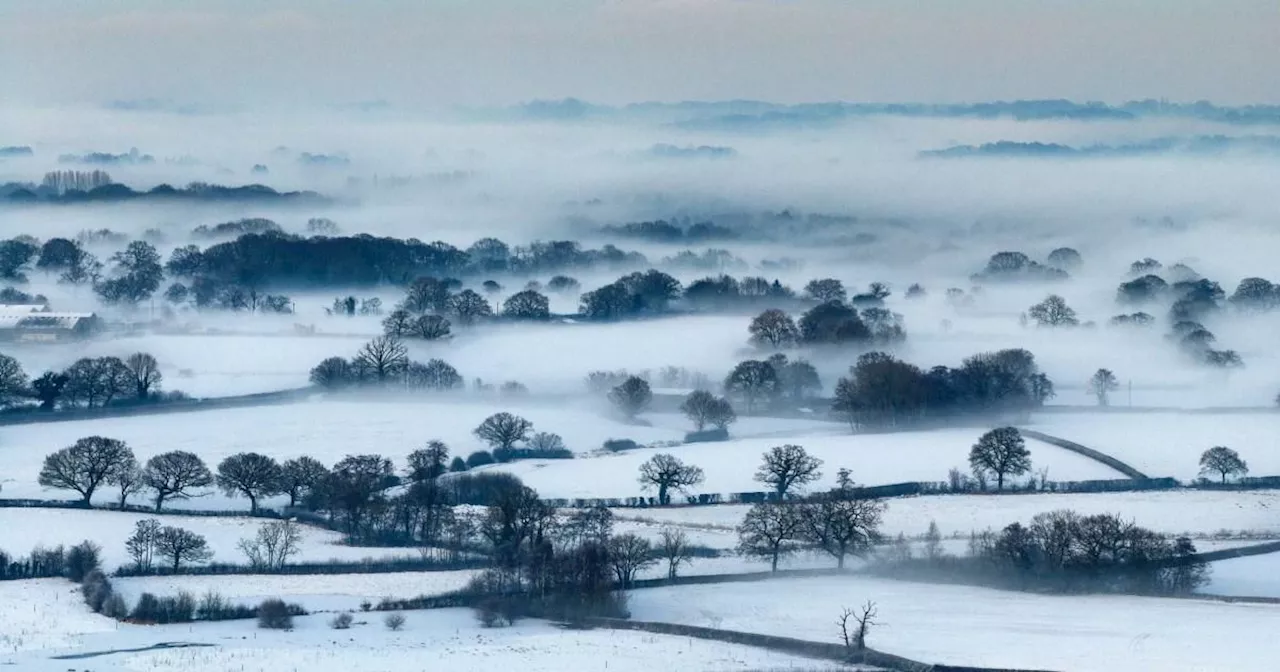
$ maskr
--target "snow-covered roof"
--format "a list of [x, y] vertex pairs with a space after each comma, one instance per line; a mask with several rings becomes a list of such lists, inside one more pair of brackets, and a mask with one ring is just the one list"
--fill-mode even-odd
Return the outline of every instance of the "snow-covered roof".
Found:
[[69, 329], [74, 328], [80, 320], [94, 317], [93, 313], [42, 312], [38, 313], [8, 313], [0, 312], [0, 330], [4, 329], [53, 327]]

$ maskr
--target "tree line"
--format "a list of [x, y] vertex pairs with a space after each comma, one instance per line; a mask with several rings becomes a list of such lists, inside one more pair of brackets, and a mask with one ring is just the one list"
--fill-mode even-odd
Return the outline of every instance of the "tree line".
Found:
[[62, 371], [47, 371], [31, 380], [18, 361], [10, 356], [0, 354], [0, 404], [8, 408], [28, 407], [34, 401], [39, 411], [53, 411], [59, 408], [98, 408], [115, 405], [155, 403], [186, 399], [186, 395], [179, 391], [162, 392], [160, 388], [163, 378], [157, 360], [148, 353], [138, 352], [123, 358], [111, 356], [81, 358]]

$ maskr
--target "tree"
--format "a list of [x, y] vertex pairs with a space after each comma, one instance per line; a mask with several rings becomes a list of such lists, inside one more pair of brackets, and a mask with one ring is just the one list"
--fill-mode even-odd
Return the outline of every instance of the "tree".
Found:
[[1063, 298], [1057, 295], [1050, 295], [1042, 302], [1031, 307], [1028, 311], [1028, 316], [1036, 321], [1039, 326], [1046, 327], [1060, 327], [1079, 326], [1079, 321], [1076, 316], [1076, 312], [1068, 306]]
[[257, 608], [258, 628], [263, 629], [269, 629], [292, 630], [292, 614], [290, 608], [282, 599], [272, 598], [261, 602]]
[[562, 275], [555, 275], [547, 282], [547, 289], [554, 292], [568, 294], [580, 291], [581, 286], [578, 280], [568, 276]]
[[156, 535], [154, 545], [156, 554], [167, 559], [171, 568], [175, 572], [180, 569], [182, 563], [192, 564], [204, 562], [212, 558], [213, 552], [208, 546], [206, 539], [200, 535], [185, 529], [165, 525]]
[[428, 314], [418, 316], [411, 324], [409, 334], [414, 337], [426, 340], [436, 340], [448, 337], [451, 332], [451, 324], [449, 320], [439, 315]]
[[138, 569], [144, 572], [151, 570], [156, 549], [156, 542], [162, 527], [161, 523], [154, 518], [136, 521], [134, 533], [126, 541], [126, 548]]
[[23, 400], [27, 397], [28, 379], [19, 362], [11, 356], [0, 354], [0, 403], [7, 406]]
[[235, 454], [228, 457], [218, 464], [216, 482], [229, 496], [241, 494], [248, 498], [251, 504], [251, 513], [257, 513], [258, 498], [279, 494], [282, 490], [282, 468], [273, 458], [253, 452]]
[[1083, 262], [1081, 255], [1077, 250], [1069, 247], [1057, 248], [1050, 252], [1047, 258], [1047, 263], [1052, 267], [1066, 271], [1073, 271], [1079, 268]]
[[251, 566], [258, 569], [280, 570], [287, 565], [289, 558], [299, 553], [301, 549], [302, 533], [300, 526], [291, 520], [281, 520], [267, 523], [259, 527], [254, 539], [241, 539], [236, 546], [246, 555]]
[[668, 570], [668, 579], [676, 579], [680, 564], [687, 564], [692, 561], [691, 550], [688, 538], [684, 531], [665, 525], [660, 531], [660, 539], [656, 549], [658, 557], [666, 561]]
[[794, 320], [782, 310], [776, 309], [768, 309], [756, 316], [749, 326], [750, 340], [755, 346], [778, 350], [793, 346], [799, 338], [799, 332]]
[[1246, 461], [1240, 458], [1237, 452], [1224, 446], [1216, 446], [1205, 451], [1201, 456], [1199, 462], [1202, 474], [1218, 472], [1221, 477], [1221, 482], [1225, 483], [1227, 476], [1242, 476], [1248, 473], [1248, 467]]
[[823, 345], [864, 344], [873, 340], [873, 334], [856, 310], [840, 302], [832, 301], [817, 305], [804, 313], [799, 320], [800, 342], [807, 345]]
[[489, 302], [472, 289], [465, 289], [450, 299], [450, 311], [462, 325], [470, 325], [481, 319], [491, 317], [493, 312]]
[[78, 245], [69, 239], [56, 237], [48, 240], [41, 246], [36, 268], [46, 271], [60, 271], [71, 267], [79, 258], [82, 252]]
[[349, 536], [358, 536], [363, 529], [366, 515], [375, 500], [380, 500], [385, 489], [397, 483], [391, 460], [378, 455], [349, 455], [334, 466], [328, 479], [326, 490], [330, 500], [330, 505], [343, 513]]
[[413, 451], [408, 455], [406, 471], [408, 479], [413, 482], [421, 482], [433, 480], [446, 472], [446, 467], [449, 457], [448, 447], [440, 440], [430, 440], [424, 448]]
[[805, 285], [804, 290], [808, 297], [821, 303], [842, 302], [846, 300], [846, 291], [841, 280], [830, 278], [812, 280]]
[[140, 492], [144, 487], [142, 476], [142, 471], [136, 459], [130, 456], [121, 466], [108, 477], [107, 483], [119, 489], [118, 508], [122, 510], [127, 506], [129, 496]]
[[802, 521], [803, 538], [814, 546], [836, 558], [839, 568], [843, 568], [846, 555], [863, 555], [879, 537], [879, 528], [885, 505], [877, 500], [856, 497], [842, 491], [834, 492], [797, 505]]
[[1114, 373], [1108, 369], [1100, 368], [1095, 373], [1088, 381], [1088, 389], [1097, 399], [1099, 406], [1109, 406], [1109, 393], [1119, 389], [1120, 385]]
[[116, 396], [132, 391], [132, 375], [124, 362], [117, 357], [101, 357], [97, 358], [82, 358], [73, 363], [66, 371], [68, 381], [63, 390], [64, 397], [73, 404], [82, 402], [89, 408], [108, 405]]
[[504, 412], [488, 416], [473, 432], [477, 437], [491, 445], [494, 449], [509, 450], [518, 442], [526, 440], [533, 427], [533, 423], [521, 417]]
[[408, 362], [407, 349], [399, 339], [386, 336], [380, 336], [367, 343], [357, 354], [355, 362], [369, 372], [370, 377], [379, 383], [386, 383], [398, 375]]
[[707, 425], [713, 425], [719, 428], [725, 428], [736, 420], [736, 414], [727, 399], [719, 398], [705, 390], [695, 390], [682, 402], [680, 409], [694, 425], [696, 431], [700, 432], [704, 430]]
[[40, 403], [40, 410], [45, 411], [53, 411], [58, 400], [62, 398], [65, 387], [70, 379], [66, 374], [51, 371], [47, 371], [39, 377], [33, 380], [31, 384], [33, 395]]
[[112, 278], [95, 284], [95, 290], [106, 303], [115, 303], [136, 304], [149, 298], [159, 287], [163, 274], [160, 256], [155, 247], [144, 241], [133, 241], [124, 249], [111, 257], [111, 261], [115, 264]]
[[527, 449], [542, 453], [549, 453], [567, 450], [562, 437], [558, 434], [547, 432], [539, 432], [531, 436], [527, 441]]
[[406, 296], [401, 304], [402, 308], [413, 314], [418, 315], [431, 311], [442, 313], [448, 310], [450, 298], [450, 281], [427, 276], [415, 278], [407, 289]]
[[409, 335], [413, 325], [414, 317], [410, 312], [402, 308], [397, 308], [390, 313], [383, 319], [382, 324], [385, 337], [386, 336], [399, 339]]
[[[862, 652], [866, 647], [866, 637], [871, 627], [878, 623], [874, 620], [877, 614], [875, 602], [868, 601], [860, 610], [845, 608], [837, 622], [841, 630], [843, 643], [846, 648]], [[853, 625], [851, 630], [851, 620]]]
[[37, 253], [39, 249], [32, 243], [19, 237], [0, 242], [0, 279], [26, 283], [27, 277], [24, 271], [30, 261]]
[[644, 489], [657, 487], [659, 504], [664, 506], [669, 504], [669, 489], [681, 490], [704, 481], [704, 475], [701, 469], [695, 466], [685, 464], [671, 454], [661, 453], [654, 456], [640, 466], [639, 481]]
[[784, 355], [778, 354], [770, 358], [770, 363], [777, 372], [779, 393], [796, 402], [803, 402], [822, 390], [821, 381], [815, 367], [808, 361], [801, 359], [788, 361]]
[[931, 561], [936, 561], [942, 558], [943, 554], [941, 533], [935, 521], [931, 520], [924, 537], [925, 545], [925, 557]]
[[136, 398], [140, 400], [145, 400], [150, 396], [152, 389], [158, 387], [162, 380], [162, 376], [156, 359], [150, 354], [139, 352], [131, 355], [123, 361], [131, 377]]
[[406, 621], [406, 617], [400, 613], [389, 613], [384, 618], [384, 624], [389, 631], [396, 632], [400, 631], [403, 627]]
[[307, 456], [287, 460], [281, 466], [281, 477], [280, 486], [282, 493], [289, 496], [289, 508], [294, 507], [301, 501], [308, 499], [322, 487], [329, 475], [329, 470], [319, 461]]
[[84, 506], [89, 506], [92, 497], [97, 488], [129, 464], [133, 457], [132, 451], [123, 441], [99, 436], [90, 436], [78, 440], [71, 446], [62, 449], [46, 457], [38, 478], [40, 486], [72, 490], [81, 494]]
[[771, 565], [771, 571], [776, 571], [780, 558], [796, 550], [796, 545], [803, 532], [803, 520], [797, 507], [791, 504], [779, 501], [755, 503], [748, 511], [737, 529], [739, 537], [738, 550], [745, 555], [768, 558]]
[[1004, 427], [989, 431], [982, 435], [972, 448], [969, 457], [971, 467], [975, 474], [993, 473], [997, 478], [998, 489], [1002, 489], [1005, 476], [1017, 476], [1025, 473], [1031, 469], [1030, 454], [1019, 431], [1012, 427]]
[[656, 563], [653, 553], [653, 548], [649, 541], [630, 533], [614, 536], [609, 540], [608, 549], [608, 556], [620, 588], [630, 587], [639, 571]]
[[339, 357], [331, 357], [325, 359], [310, 371], [309, 379], [312, 384], [328, 389], [339, 389], [347, 386], [354, 382], [353, 378], [354, 374], [352, 366], [346, 359]]
[[636, 376], [630, 376], [621, 384], [611, 389], [608, 395], [610, 401], [626, 418], [631, 419], [647, 408], [652, 399], [652, 393], [648, 382]]
[[502, 314], [513, 319], [528, 320], [545, 320], [550, 317], [549, 304], [547, 297], [534, 290], [528, 289], [515, 294], [507, 298], [503, 305]]
[[767, 361], [747, 360], [736, 365], [726, 378], [724, 387], [727, 394], [741, 398], [745, 403], [748, 413], [753, 412], [758, 402], [774, 398], [779, 388], [777, 372]]
[[185, 499], [191, 497], [190, 490], [207, 487], [214, 483], [214, 478], [200, 458], [192, 453], [183, 451], [173, 451], [154, 456], [148, 460], [142, 474], [143, 483], [155, 493], [155, 510], [160, 511], [165, 499]]
[[789, 444], [774, 447], [763, 454], [763, 461], [753, 478], [772, 487], [779, 498], [783, 498], [792, 487], [801, 487], [820, 478], [822, 460], [809, 455], [801, 446]]

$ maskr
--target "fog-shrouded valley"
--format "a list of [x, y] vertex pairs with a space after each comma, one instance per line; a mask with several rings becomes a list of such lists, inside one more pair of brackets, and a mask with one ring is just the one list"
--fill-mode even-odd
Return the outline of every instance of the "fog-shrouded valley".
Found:
[[[1272, 670], [1278, 663], [1269, 635], [1280, 625], [1280, 163], [1280, 105], [1249, 71], [1172, 80], [1161, 67], [1082, 87], [1087, 58], [1072, 67], [1022, 61], [1011, 42], [980, 65], [922, 37], [920, 8], [868, 9], [869, 3], [567, 3], [554, 9], [416, 8], [356, 15], [321, 2], [270, 12], [228, 0], [205, 13], [155, 7], [4, 9], [30, 28], [28, 68], [53, 75], [52, 44], [75, 66], [63, 82], [13, 74], [0, 109], [0, 664], [18, 670], [563, 670]], [[846, 77], [825, 58], [854, 54], [821, 25], [857, 16], [903, 38], [875, 62], [908, 83]], [[381, 35], [390, 75], [300, 46], [326, 25], [339, 45], [365, 28]], [[270, 63], [257, 78], [229, 78], [198, 39], [234, 28]], [[973, 10], [974, 27], [1044, 30], [1033, 9], [994, 16], [999, 0]], [[507, 55], [457, 60], [467, 86], [435, 68], [466, 40]], [[739, 76], [781, 34], [805, 43], [753, 77]], [[714, 17], [740, 44], [703, 43], [684, 34]], [[1100, 9], [1083, 2], [1061, 30], [1085, 40]], [[653, 56], [621, 83], [600, 73], [625, 54]], [[118, 66], [153, 74], [159, 57], [193, 80], [124, 78]], [[126, 37], [168, 32], [166, 41], [129, 47]], [[1005, 68], [1007, 89], [976, 76]], [[429, 62], [412, 76], [397, 58]], [[681, 26], [651, 23], [660, 10]]]

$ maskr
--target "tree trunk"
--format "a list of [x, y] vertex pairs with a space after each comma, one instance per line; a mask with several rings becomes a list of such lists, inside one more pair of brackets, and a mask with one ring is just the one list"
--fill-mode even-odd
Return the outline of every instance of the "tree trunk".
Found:
[[1005, 472], [1001, 471], [997, 472], [998, 490], [1003, 490], [1003, 481], [1004, 473]]
[[256, 514], [257, 510], [257, 504], [256, 497], [252, 494], [248, 494], [248, 498], [250, 499], [251, 507], [250, 511], [251, 515]]
[[658, 497], [659, 499], [659, 504], [665, 506], [668, 502], [668, 497], [667, 490], [668, 486], [665, 484], [660, 484], [659, 487]]
[[776, 572], [779, 558], [779, 552], [775, 549], [771, 559], [771, 572]]
[[155, 499], [155, 511], [160, 513], [164, 498], [164, 494], [158, 492]]
[[838, 555], [838, 562], [837, 569], [843, 569], [845, 565], [845, 555], [842, 550]]
[[1224, 470], [1221, 474], [1221, 481], [1224, 485], [1225, 483], [1225, 479], [1227, 474]]

